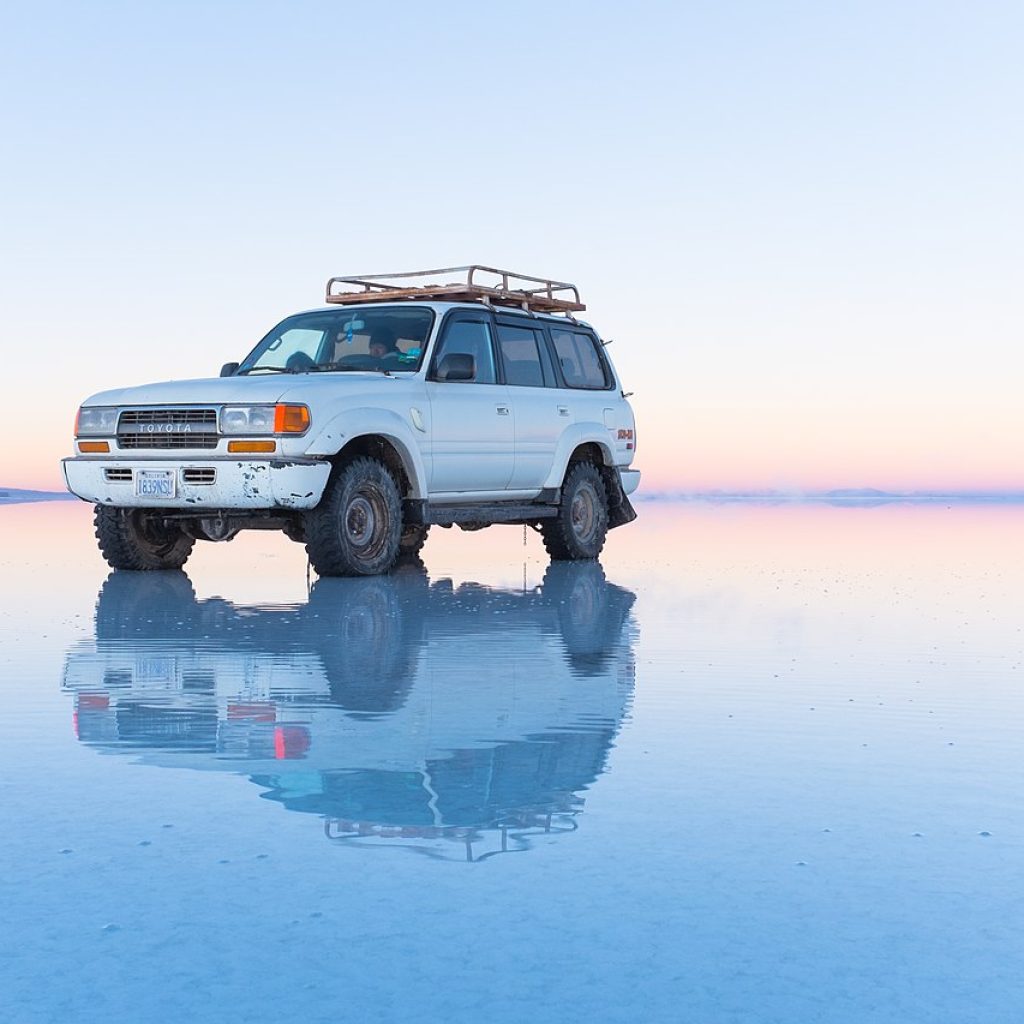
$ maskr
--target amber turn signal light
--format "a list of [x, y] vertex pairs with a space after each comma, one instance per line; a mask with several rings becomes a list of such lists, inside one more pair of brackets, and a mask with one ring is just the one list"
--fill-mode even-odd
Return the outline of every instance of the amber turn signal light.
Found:
[[277, 404], [275, 409], [274, 432], [278, 434], [303, 433], [307, 430], [310, 424], [310, 414], [308, 408], [303, 405]]
[[110, 449], [108, 441], [78, 441], [78, 448], [81, 453], [109, 453]]
[[267, 440], [250, 441], [236, 440], [228, 441], [227, 449], [229, 453], [273, 453], [276, 449], [276, 442]]

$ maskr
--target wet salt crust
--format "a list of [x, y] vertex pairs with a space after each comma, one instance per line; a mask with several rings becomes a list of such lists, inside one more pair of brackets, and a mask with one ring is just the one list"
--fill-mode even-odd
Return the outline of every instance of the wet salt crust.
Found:
[[536, 539], [513, 529], [431, 535], [423, 560], [383, 579], [307, 581], [302, 549], [281, 538], [256, 535], [198, 549], [188, 574], [108, 574], [93, 549], [86, 507], [60, 504], [1, 508], [0, 775], [2, 782], [0, 988], [5, 1021], [393, 1021], [1008, 1022], [1020, 1019], [1021, 913], [1023, 511], [1017, 509], [640, 506], [641, 521], [612, 534], [602, 565], [548, 566]]

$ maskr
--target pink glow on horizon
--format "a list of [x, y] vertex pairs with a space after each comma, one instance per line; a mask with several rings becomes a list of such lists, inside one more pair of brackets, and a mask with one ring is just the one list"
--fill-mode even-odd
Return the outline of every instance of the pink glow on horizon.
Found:
[[1024, 491], [1024, 418], [1018, 410], [956, 408], [952, 412], [937, 405], [931, 408], [782, 408], [692, 409], [670, 414], [667, 403], [650, 409], [647, 418], [638, 410], [639, 440], [636, 467], [642, 469], [644, 489], [656, 491], [755, 490], [809, 491], [863, 487], [894, 490], [955, 491]]
[[[636, 404], [638, 448], [635, 466], [643, 472], [643, 491], [776, 490], [791, 492], [864, 487], [892, 490], [957, 491], [1024, 491], [1024, 416], [1019, 410], [961, 406], [946, 410], [939, 402], [930, 407], [777, 407], [748, 405], [675, 409], [669, 396], [655, 394]], [[0, 466], [0, 487], [63, 491], [60, 459], [71, 453], [71, 410], [66, 421], [38, 430], [27, 444], [15, 444]]]
[[[681, 465], [678, 457], [656, 459], [647, 445], [634, 465], [642, 471], [641, 493], [699, 493], [719, 490], [742, 493], [773, 490], [788, 493], [814, 492], [840, 488], [876, 488], [884, 490], [941, 493], [975, 492], [1016, 493], [1024, 490], [1024, 472], [1012, 472], [1003, 464], [982, 464], [977, 458], [970, 464], [942, 465], [942, 458], [921, 459], [896, 466], [873, 460], [867, 455], [857, 459], [849, 458], [836, 466], [821, 465], [820, 461], [760, 457], [755, 459], [748, 453], [721, 452], [718, 460], [713, 453], [703, 453], [689, 465]], [[58, 457], [41, 462], [25, 463], [6, 462], [1, 468], [0, 488], [63, 492], [65, 488]]]

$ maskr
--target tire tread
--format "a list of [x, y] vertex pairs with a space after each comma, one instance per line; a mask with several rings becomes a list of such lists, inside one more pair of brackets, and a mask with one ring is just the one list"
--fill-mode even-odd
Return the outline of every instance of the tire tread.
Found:
[[429, 525], [404, 527], [400, 537], [399, 548], [399, 556], [405, 559], [418, 557], [427, 539], [430, 529]]

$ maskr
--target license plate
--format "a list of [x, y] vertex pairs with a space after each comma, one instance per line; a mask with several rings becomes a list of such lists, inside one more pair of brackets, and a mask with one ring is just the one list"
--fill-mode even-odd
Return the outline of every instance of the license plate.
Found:
[[135, 496], [145, 498], [175, 498], [175, 470], [138, 470], [135, 474]]

